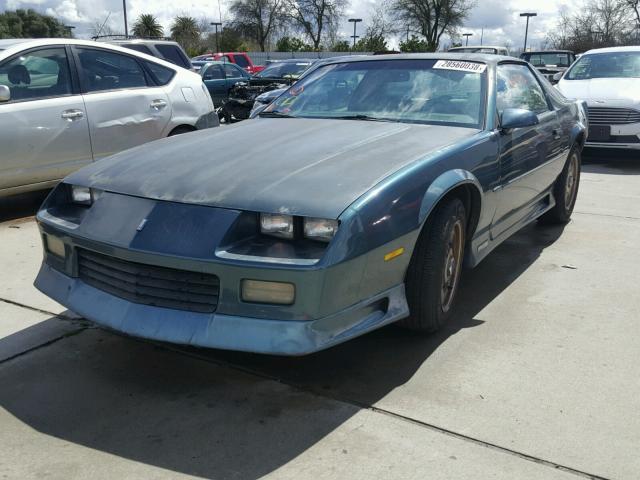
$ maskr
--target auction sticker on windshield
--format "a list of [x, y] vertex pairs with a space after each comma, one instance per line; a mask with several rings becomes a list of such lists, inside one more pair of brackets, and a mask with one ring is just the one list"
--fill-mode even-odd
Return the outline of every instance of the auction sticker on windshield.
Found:
[[461, 71], [472, 73], [483, 73], [486, 69], [488, 65], [479, 63], [462, 61], [450, 60], [438, 60], [435, 64], [433, 68], [436, 69], [450, 70]]

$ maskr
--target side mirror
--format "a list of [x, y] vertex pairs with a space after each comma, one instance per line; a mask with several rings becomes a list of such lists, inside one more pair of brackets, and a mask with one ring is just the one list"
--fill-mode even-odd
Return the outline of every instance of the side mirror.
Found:
[[553, 78], [554, 82], [559, 82], [561, 79], [563, 75], [563, 72], [559, 72], [554, 75], [553, 74]]
[[7, 102], [12, 99], [11, 98], [11, 92], [9, 87], [4, 85], [0, 85], [0, 102]]
[[500, 116], [500, 126], [503, 131], [508, 131], [513, 129], [533, 126], [538, 124], [539, 122], [537, 115], [531, 110], [510, 108], [504, 110]]

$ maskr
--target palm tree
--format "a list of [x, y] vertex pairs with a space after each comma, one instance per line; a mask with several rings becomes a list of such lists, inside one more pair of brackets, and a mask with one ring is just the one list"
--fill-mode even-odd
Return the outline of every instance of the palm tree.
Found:
[[151, 14], [142, 14], [137, 18], [132, 31], [135, 36], [141, 38], [161, 38], [164, 34], [164, 30], [158, 21], [156, 17]]
[[192, 17], [184, 17], [180, 16], [175, 18], [171, 27], [171, 37], [177, 42], [187, 44], [192, 43], [200, 37], [200, 30], [198, 27], [198, 23], [196, 19]]

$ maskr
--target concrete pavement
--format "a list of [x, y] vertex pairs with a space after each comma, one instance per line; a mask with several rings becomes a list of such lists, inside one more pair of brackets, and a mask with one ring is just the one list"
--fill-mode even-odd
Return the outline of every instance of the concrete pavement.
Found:
[[292, 359], [150, 344], [93, 328], [30, 287], [42, 254], [32, 219], [8, 219], [0, 224], [0, 299], [0, 397], [0, 478], [178, 478], [182, 477], [227, 478], [417, 478], [468, 479], [640, 478], [640, 381], [636, 365], [640, 344], [639, 256], [640, 232], [640, 163], [586, 164], [574, 220], [564, 228], [529, 227], [495, 251], [476, 270], [465, 272], [460, 304], [452, 324], [435, 336], [423, 337], [390, 327], [310, 357]]

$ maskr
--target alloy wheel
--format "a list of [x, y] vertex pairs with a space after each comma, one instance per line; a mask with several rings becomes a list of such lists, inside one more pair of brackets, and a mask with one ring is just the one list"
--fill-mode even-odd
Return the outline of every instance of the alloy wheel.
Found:
[[443, 312], [448, 312], [452, 305], [460, 274], [463, 254], [463, 226], [461, 220], [457, 219], [451, 229], [449, 237], [447, 241], [446, 251], [441, 289], [441, 304]]

